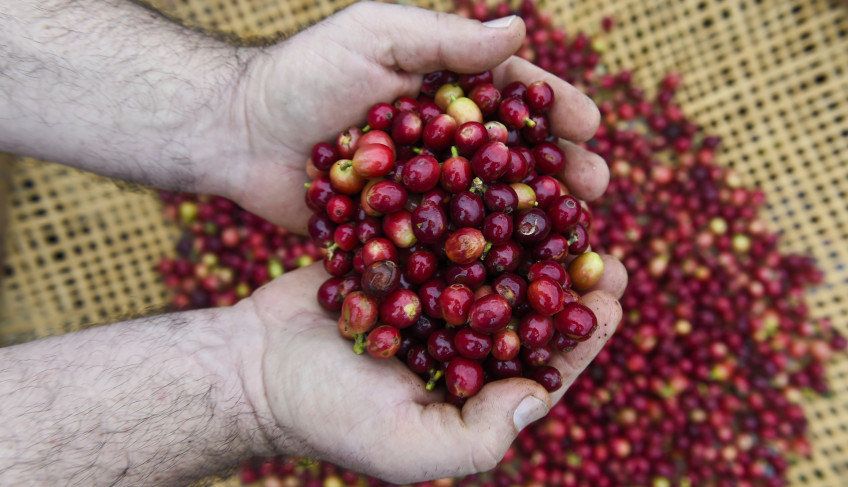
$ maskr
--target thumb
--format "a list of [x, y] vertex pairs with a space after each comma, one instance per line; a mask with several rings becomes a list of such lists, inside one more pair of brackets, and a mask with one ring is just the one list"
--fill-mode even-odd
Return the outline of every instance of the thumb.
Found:
[[[525, 26], [521, 18], [512, 16], [484, 23], [455, 15], [410, 6], [368, 2], [357, 2], [340, 13], [338, 22], [342, 28], [335, 31], [344, 34], [345, 43], [372, 57], [379, 64], [409, 72], [422, 73], [445, 69], [463, 73], [474, 73], [490, 69], [506, 60], [520, 48], [525, 36]], [[358, 30], [364, 35], [349, 34]]]
[[528, 425], [546, 415], [551, 408], [551, 398], [542, 386], [529, 379], [514, 378], [494, 381], [488, 384], [465, 403], [462, 409], [462, 418], [471, 436], [471, 441], [481, 443], [487, 446], [486, 450], [497, 453], [498, 458], [494, 459], [495, 464], [500, 460], [517, 434]]
[[[421, 480], [422, 475], [428, 478], [455, 477], [491, 470], [501, 460], [520, 430], [548, 413], [551, 406], [551, 400], [545, 389], [530, 379], [514, 378], [495, 381], [488, 384], [466, 402], [461, 410], [446, 403], [435, 403], [418, 406], [417, 414], [402, 423], [409, 429], [400, 434], [401, 438], [414, 438], [415, 460], [414, 467], [392, 472], [387, 480], [399, 483], [407, 483]], [[397, 465], [402, 465], [404, 460], [399, 458]]]

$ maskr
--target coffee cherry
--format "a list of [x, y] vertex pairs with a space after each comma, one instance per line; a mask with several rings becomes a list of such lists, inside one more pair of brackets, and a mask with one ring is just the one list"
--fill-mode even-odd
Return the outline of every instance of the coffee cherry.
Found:
[[375, 328], [368, 333], [365, 343], [365, 350], [373, 357], [383, 359], [389, 358], [395, 355], [400, 347], [401, 341], [401, 336], [399, 330], [393, 326], [383, 325]]
[[504, 273], [495, 278], [493, 282], [493, 288], [496, 293], [505, 298], [511, 307], [522, 304], [526, 301], [527, 283], [521, 276], [513, 273]]
[[513, 97], [509, 97], [504, 99], [498, 107], [498, 113], [501, 120], [507, 125], [513, 128], [521, 128], [526, 125], [531, 126], [536, 124], [529, 118], [531, 112], [525, 102], [521, 99]]
[[334, 162], [339, 158], [334, 146], [326, 142], [319, 142], [314, 145], [311, 151], [310, 159], [317, 169], [321, 171], [329, 171]]
[[567, 337], [577, 341], [584, 341], [588, 339], [597, 327], [597, 320], [593, 312], [587, 306], [577, 303], [567, 303], [562, 310], [554, 316], [554, 325], [558, 331]]
[[422, 307], [421, 302], [418, 296], [415, 292], [403, 289], [399, 289], [387, 295], [380, 304], [379, 313], [379, 318], [382, 323], [398, 328], [406, 328], [417, 322], [422, 312]]
[[525, 315], [520, 322], [517, 332], [522, 344], [529, 347], [534, 348], [541, 347], [549, 343], [553, 337], [555, 330], [552, 318], [549, 316], [533, 312]]
[[477, 85], [470, 91], [468, 96], [477, 104], [484, 116], [488, 116], [496, 112], [500, 104], [501, 98], [501, 94], [495, 86], [490, 83], [482, 83]]
[[513, 232], [513, 219], [504, 213], [496, 212], [488, 214], [484, 220], [482, 232], [486, 241], [494, 245], [503, 245], [511, 239]]
[[528, 284], [527, 296], [528, 302], [532, 308], [541, 314], [551, 316], [559, 312], [564, 307], [564, 293], [559, 283], [549, 277], [542, 276]]
[[580, 203], [577, 199], [570, 195], [564, 195], [558, 197], [550, 203], [547, 209], [547, 213], [553, 226], [553, 231], [560, 233], [567, 233], [579, 222], [581, 210]]
[[391, 129], [391, 135], [396, 144], [401, 145], [412, 145], [418, 142], [421, 137], [423, 130], [423, 123], [419, 115], [413, 111], [403, 110], [398, 113], [393, 119]]
[[459, 126], [454, 136], [454, 144], [457, 150], [458, 154], [466, 158], [474, 155], [480, 147], [488, 141], [488, 132], [482, 123], [474, 121], [470, 121]]
[[456, 326], [465, 324], [468, 320], [473, 300], [473, 293], [470, 288], [462, 284], [451, 284], [444, 289], [439, 298], [439, 306], [441, 310], [441, 316], [448, 324]]
[[463, 284], [473, 291], [483, 285], [487, 276], [485, 267], [478, 259], [468, 264], [460, 265], [453, 265], [446, 270], [445, 277], [448, 284]]
[[362, 290], [368, 295], [377, 298], [381, 298], [386, 295], [397, 289], [400, 279], [400, 273], [397, 264], [390, 260], [378, 261], [366, 266], [363, 273], [361, 282]]
[[403, 167], [402, 180], [404, 186], [408, 191], [416, 193], [424, 193], [435, 187], [438, 183], [441, 175], [439, 164], [433, 157], [422, 155], [414, 157], [406, 162]]
[[479, 361], [484, 359], [488, 355], [492, 348], [492, 337], [488, 334], [482, 333], [471, 328], [462, 328], [457, 331], [454, 340], [455, 346], [459, 355], [470, 359]]
[[450, 202], [450, 222], [457, 227], [477, 227], [481, 225], [485, 217], [485, 210], [482, 198], [476, 194], [469, 191], [464, 191], [453, 196]]
[[393, 181], [385, 180], [377, 182], [368, 189], [364, 194], [368, 205], [378, 212], [388, 214], [401, 210], [407, 202], [407, 192], [401, 185]]
[[341, 314], [339, 320], [339, 328], [343, 336], [351, 338], [355, 335], [366, 333], [372, 329], [377, 321], [379, 312], [377, 301], [361, 291], [353, 291], [345, 297], [342, 307]]
[[386, 103], [378, 103], [369, 110], [367, 116], [367, 123], [371, 129], [382, 130], [390, 129], [392, 121], [398, 110], [393, 105]]
[[435, 278], [423, 283], [418, 290], [419, 299], [421, 300], [423, 310], [426, 315], [432, 318], [443, 319], [443, 316], [439, 301], [440, 297], [447, 286], [443, 280]]
[[405, 264], [405, 270], [404, 274], [408, 280], [414, 284], [421, 284], [430, 279], [436, 274], [438, 262], [435, 254], [427, 250], [420, 249], [411, 253]]
[[469, 326], [473, 329], [479, 332], [489, 334], [496, 333], [506, 327], [512, 316], [512, 312], [509, 302], [502, 296], [498, 294], [491, 294], [482, 297], [473, 302], [470, 307], [468, 315]]
[[491, 352], [492, 356], [498, 360], [511, 360], [517, 356], [521, 347], [521, 342], [518, 334], [514, 331], [508, 328], [499, 331], [493, 335], [492, 342], [492, 348]]
[[479, 362], [462, 357], [454, 357], [448, 364], [445, 371], [445, 384], [449, 392], [454, 395], [461, 398], [467, 398], [472, 396], [478, 392], [483, 386], [484, 382], [484, 375], [482, 366]]
[[556, 368], [546, 365], [535, 368], [529, 372], [529, 377], [540, 384], [549, 392], [554, 392], [562, 387], [562, 376]]
[[360, 146], [352, 156], [352, 166], [354, 171], [363, 178], [370, 179], [378, 178], [386, 175], [392, 170], [395, 160], [395, 156], [390, 148], [382, 144], [371, 143]]
[[544, 142], [537, 145], [533, 148], [533, 153], [536, 164], [535, 168], [538, 173], [542, 175], [556, 175], [561, 173], [565, 166], [565, 161], [564, 154], [558, 146], [549, 142]]
[[479, 258], [484, 252], [486, 245], [485, 239], [480, 231], [474, 228], [466, 227], [458, 230], [449, 235], [444, 245], [445, 252], [448, 258], [453, 262], [457, 264], [467, 264]]
[[419, 374], [424, 374], [435, 368], [436, 362], [428, 352], [426, 346], [419, 344], [414, 344], [407, 353], [406, 362], [411, 370]]
[[580, 255], [571, 262], [568, 266], [568, 274], [573, 284], [574, 289], [580, 291], [586, 291], [596, 284], [600, 279], [604, 270], [604, 263], [599, 254], [592, 252], [587, 252]]
[[502, 183], [496, 183], [490, 185], [485, 191], [483, 199], [486, 209], [490, 212], [501, 212], [509, 214], [517, 209], [518, 203], [518, 197], [514, 189], [509, 185]]
[[412, 231], [417, 240], [425, 244], [433, 244], [442, 240], [446, 233], [447, 229], [447, 219], [444, 212], [439, 206], [431, 204], [423, 204], [415, 209], [412, 213]]
[[546, 112], [554, 105], [555, 97], [553, 90], [548, 83], [541, 81], [537, 81], [528, 85], [525, 98], [530, 109], [536, 112]]
[[446, 362], [456, 357], [458, 353], [454, 341], [456, 331], [451, 328], [442, 328], [434, 331], [427, 339], [427, 351], [434, 359], [440, 362]]
[[491, 141], [482, 145], [474, 154], [471, 160], [472, 171], [475, 175], [485, 182], [491, 182], [495, 181], [503, 175], [508, 168], [510, 156], [509, 150], [503, 142]]

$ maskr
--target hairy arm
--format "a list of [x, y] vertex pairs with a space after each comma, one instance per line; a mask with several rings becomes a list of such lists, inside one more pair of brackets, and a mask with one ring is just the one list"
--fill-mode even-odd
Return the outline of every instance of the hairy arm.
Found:
[[261, 376], [256, 360], [259, 332], [233, 308], [164, 315], [95, 328], [0, 350], [0, 485], [179, 485], [233, 467], [238, 461], [258, 453], [271, 453], [252, 404], [246, 398], [251, 382]]
[[243, 69], [245, 52], [182, 27], [128, 0], [20, 0], [0, 3], [0, 150], [61, 162], [109, 176], [162, 188], [219, 192], [212, 167], [198, 163], [211, 146], [205, 135], [214, 121], [229, 117], [218, 113], [227, 110], [222, 102]]

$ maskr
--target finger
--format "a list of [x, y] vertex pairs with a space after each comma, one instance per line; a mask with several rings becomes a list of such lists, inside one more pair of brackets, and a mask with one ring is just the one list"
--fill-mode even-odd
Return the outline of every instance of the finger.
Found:
[[562, 396], [611, 338], [622, 318], [622, 310], [619, 302], [613, 295], [604, 291], [593, 291], [583, 296], [583, 303], [593, 311], [598, 321], [598, 327], [587, 341], [579, 343], [572, 351], [562, 354], [555, 354], [550, 364], [555, 367], [561, 372], [563, 384], [560, 389], [551, 394], [552, 400], [556, 403]]
[[547, 113], [551, 130], [554, 135], [570, 140], [581, 142], [591, 139], [597, 130], [600, 122], [600, 113], [596, 105], [591, 99], [569, 83], [524, 59], [514, 56], [494, 70], [496, 86], [502, 86], [515, 81], [520, 81], [528, 84], [537, 81], [546, 81], [554, 91], [555, 99], [553, 107]]
[[586, 201], [592, 201], [603, 195], [609, 183], [610, 175], [608, 166], [602, 157], [566, 140], [560, 140], [558, 145], [563, 150], [565, 158], [565, 166], [562, 172], [558, 176], [566, 185], [569, 191], [576, 197]]
[[364, 30], [364, 35], [355, 35], [356, 30], [336, 29], [344, 35], [344, 43], [349, 44], [360, 42], [359, 46], [351, 46], [353, 50], [370, 53], [372, 58], [381, 65], [415, 73], [425, 73], [445, 69], [463, 73], [474, 73], [489, 70], [506, 60], [520, 48], [525, 36], [524, 21], [515, 15], [488, 24], [454, 15], [415, 7], [368, 2], [359, 2], [341, 12], [339, 22], [346, 23], [343, 27]]
[[[461, 410], [446, 403], [429, 404], [410, 411], [397, 436], [414, 442], [415, 457], [413, 469], [395, 468], [385, 480], [403, 484], [440, 477], [457, 477], [492, 469], [502, 458], [520, 430], [548, 413], [552, 404], [549, 395], [540, 385], [529, 379], [514, 378], [491, 382], [467, 401]], [[399, 466], [409, 465], [409, 452], [398, 451], [396, 462], [387, 462]]]
[[604, 264], [604, 270], [599, 281], [588, 290], [591, 291], [604, 291], [619, 299], [622, 297], [627, 285], [628, 279], [627, 271], [623, 264], [616, 258], [607, 254], [602, 254], [601, 258]]

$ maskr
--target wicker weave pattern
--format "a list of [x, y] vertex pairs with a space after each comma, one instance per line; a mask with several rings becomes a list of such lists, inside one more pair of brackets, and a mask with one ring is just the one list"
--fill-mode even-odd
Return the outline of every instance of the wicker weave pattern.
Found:
[[[684, 87], [677, 95], [689, 115], [725, 141], [718, 162], [736, 168], [746, 185], [763, 188], [770, 204], [764, 216], [782, 235], [782, 249], [814, 256], [826, 274], [826, 284], [808, 294], [808, 302], [816, 316], [829, 316], [840, 330], [848, 333], [848, 76], [848, 5], [844, 1], [762, 0], [713, 1], [701, 0], [564, 0], [545, 3], [555, 22], [571, 31], [596, 31], [601, 18], [613, 14], [618, 25], [608, 36], [610, 47], [605, 59], [612, 69], [633, 68], [636, 81], [649, 89], [670, 69], [684, 73]], [[156, 258], [173, 250], [174, 231], [162, 222], [158, 204], [152, 195], [127, 193], [106, 180], [47, 164], [26, 160], [16, 167], [8, 233], [9, 250], [0, 320], [0, 344], [74, 329], [85, 323], [100, 322], [165, 303], [166, 298], [152, 268]], [[171, 17], [207, 31], [227, 33], [256, 42], [291, 34], [345, 6], [353, 0], [152, 0], [151, 4]], [[848, 483], [848, 357], [838, 357], [828, 369], [835, 396], [806, 400], [814, 448], [813, 459], [797, 464], [791, 471], [792, 485], [840, 486]], [[435, 0], [415, 3], [428, 8], [450, 10], [451, 1]]]
[[166, 304], [168, 299], [165, 289], [159, 284], [154, 266], [160, 257], [174, 251], [175, 229], [163, 223], [161, 205], [150, 191], [134, 192], [123, 189], [112, 180], [53, 164], [24, 159], [18, 161], [13, 168], [9, 221], [6, 243], [8, 252], [3, 288], [0, 328], [0, 345], [71, 331], [91, 324], [108, 322]]

